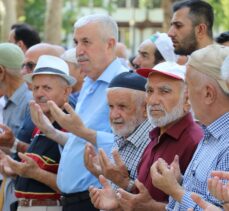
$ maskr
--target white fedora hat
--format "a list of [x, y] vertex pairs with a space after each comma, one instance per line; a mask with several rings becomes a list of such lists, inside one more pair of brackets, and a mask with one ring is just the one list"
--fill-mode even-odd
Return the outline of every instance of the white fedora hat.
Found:
[[35, 75], [57, 75], [63, 78], [67, 81], [70, 86], [74, 85], [76, 83], [76, 79], [69, 75], [69, 69], [67, 63], [62, 59], [61, 58], [49, 55], [44, 55], [40, 56], [33, 72], [34, 73], [27, 74], [23, 76], [24, 80], [30, 83], [32, 83], [32, 80]]

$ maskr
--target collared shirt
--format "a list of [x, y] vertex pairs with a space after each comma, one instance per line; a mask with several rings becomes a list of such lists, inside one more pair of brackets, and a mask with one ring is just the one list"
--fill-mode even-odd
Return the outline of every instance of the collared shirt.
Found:
[[175, 123], [164, 133], [160, 136], [160, 128], [156, 128], [151, 131], [150, 134], [151, 141], [145, 150], [142, 157], [138, 170], [138, 178], [145, 186], [147, 188], [153, 199], [160, 202], [164, 202], [168, 201], [168, 196], [163, 192], [158, 189], [152, 185], [152, 179], [150, 173], [150, 168], [153, 163], [159, 159], [157, 158], [163, 158], [169, 165], [174, 159], [175, 155], [179, 155], [179, 159], [181, 172], [184, 172], [188, 165], [195, 151], [197, 146], [203, 135], [201, 127], [196, 123], [193, 120], [191, 113], [189, 113], [183, 117]]
[[185, 190], [185, 193], [180, 203], [176, 202], [175, 200], [170, 197], [169, 203], [167, 206], [167, 210], [179, 210], [181, 211], [186, 210], [189, 208], [194, 208], [194, 210], [203, 210], [190, 198], [191, 192], [195, 192], [201, 196], [204, 199], [218, 206], [222, 206], [219, 201], [212, 196], [209, 192], [207, 186], [207, 181], [210, 175], [213, 170], [222, 171], [229, 171], [229, 111], [208, 126], [204, 128], [204, 137], [198, 146], [193, 158], [188, 167], [183, 178], [183, 183], [182, 185]]
[[[137, 167], [143, 152], [146, 147], [149, 143], [150, 142], [149, 133], [151, 129], [152, 131], [152, 126], [148, 120], [146, 120], [130, 135], [127, 139], [123, 138], [125, 137], [115, 136], [115, 140], [114, 144], [113, 149], [118, 149], [118, 151], [129, 172], [130, 178], [134, 180], [137, 178]], [[118, 187], [114, 184], [112, 184], [114, 189]], [[113, 157], [111, 157], [112, 159], [113, 161]]]
[[[86, 77], [83, 86], [81, 90], [75, 110], [85, 125], [87, 127], [97, 131], [96, 140], [96, 148], [102, 147], [108, 154], [110, 154], [114, 139], [114, 135], [112, 134], [109, 122], [109, 108], [107, 102], [106, 94], [106, 90], [111, 80], [117, 75], [128, 70], [122, 66], [118, 59], [116, 59], [109, 65], [96, 81], [94, 81], [88, 77]], [[70, 134], [69, 138], [67, 142], [64, 147], [61, 157], [60, 165], [58, 170], [57, 181], [58, 186], [62, 192], [67, 194], [72, 193], [80, 192], [88, 190], [89, 186], [93, 185], [100, 188], [100, 184], [96, 177], [93, 176], [86, 168], [84, 164], [84, 153], [85, 145], [87, 141], [77, 136]]]
[[16, 137], [18, 132], [18, 131], [25, 117], [25, 113], [29, 110], [29, 102], [32, 98], [32, 94], [31, 91], [29, 91], [27, 86], [24, 82], [13, 94], [10, 98], [5, 97], [6, 101], [5, 105], [3, 109], [3, 123], [12, 129], [13, 132]]

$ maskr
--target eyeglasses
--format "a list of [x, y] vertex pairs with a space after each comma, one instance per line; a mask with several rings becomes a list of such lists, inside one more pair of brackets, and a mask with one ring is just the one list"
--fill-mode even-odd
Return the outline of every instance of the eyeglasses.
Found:
[[34, 68], [35, 68], [36, 64], [37, 63], [31, 62], [27, 62], [22, 64], [22, 68], [27, 68], [31, 70], [32, 72]]

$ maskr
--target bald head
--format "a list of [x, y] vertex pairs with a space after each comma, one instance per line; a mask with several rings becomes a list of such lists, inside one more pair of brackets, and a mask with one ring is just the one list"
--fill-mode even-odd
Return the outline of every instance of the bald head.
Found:
[[64, 53], [64, 48], [60, 46], [46, 43], [39, 43], [29, 48], [25, 54], [25, 59], [23, 67], [21, 73], [23, 75], [27, 74], [32, 72], [37, 62], [39, 57], [42, 55], [50, 55], [60, 57], [60, 55]]
[[117, 57], [127, 59], [127, 47], [125, 46], [126, 45], [120, 42], [119, 41], [116, 45], [115, 52]]

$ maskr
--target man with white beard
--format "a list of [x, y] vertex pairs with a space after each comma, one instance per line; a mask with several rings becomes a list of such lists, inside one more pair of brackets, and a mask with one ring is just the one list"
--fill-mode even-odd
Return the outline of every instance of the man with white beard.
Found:
[[147, 119], [146, 113], [145, 90], [146, 79], [143, 77], [133, 72], [124, 72], [115, 77], [110, 83], [107, 92], [107, 99], [109, 107], [109, 118], [111, 127], [114, 134], [115, 134], [114, 143], [112, 147], [112, 162], [101, 148], [96, 155], [95, 148], [92, 144], [87, 144], [85, 151], [84, 158], [85, 164], [88, 170], [98, 178], [100, 174], [104, 176], [112, 182], [113, 189], [121, 187], [128, 191], [129, 181], [137, 179], [137, 167], [143, 152], [150, 141], [149, 136], [149, 132], [153, 129], [150, 123]]
[[122, 189], [118, 189], [118, 197], [114, 197], [115, 194], [108, 194], [109, 190], [109, 186], [104, 178], [99, 179], [104, 187], [101, 191], [95, 188], [90, 188], [90, 193], [91, 199], [95, 207], [107, 210], [113, 209], [122, 210], [133, 210], [137, 211], [148, 210], [165, 210], [165, 206], [168, 201], [168, 195], [153, 186], [150, 174], [150, 166], [159, 158], [163, 158], [170, 166], [172, 168], [176, 167], [179, 161], [181, 172], [184, 172], [189, 163], [196, 148], [203, 134], [201, 129], [198, 124], [194, 122], [190, 110], [190, 106], [184, 81], [185, 75], [185, 67], [175, 63], [165, 62], [157, 65], [152, 69], [146, 68], [138, 69], [137, 73], [149, 79], [148, 80], [146, 86], [146, 97], [148, 118], [152, 124], [156, 126], [149, 134], [151, 141], [145, 149], [138, 167], [138, 178], [135, 182], [135, 187], [132, 188], [130, 193]]

